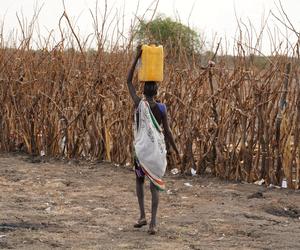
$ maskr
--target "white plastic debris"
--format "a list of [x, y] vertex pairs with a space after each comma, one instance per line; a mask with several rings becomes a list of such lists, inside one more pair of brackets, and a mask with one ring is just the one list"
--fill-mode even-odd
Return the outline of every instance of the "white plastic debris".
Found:
[[43, 156], [41, 157], [45, 156], [45, 151], [43, 150], [40, 151], [40, 156]]
[[177, 168], [173, 168], [171, 171], [172, 174], [175, 175], [179, 173], [179, 170]]
[[191, 168], [191, 174], [192, 176], [196, 176], [197, 175], [197, 171], [193, 168]]
[[64, 149], [66, 150], [65, 146], [66, 148], [66, 139], [67, 141], [66, 136], [63, 136], [60, 141], [60, 148], [62, 152]]
[[275, 188], [280, 189], [282, 187], [272, 184], [271, 184], [267, 187], [271, 188]]
[[95, 211], [99, 211], [106, 212], [109, 210], [106, 208], [102, 207], [98, 207], [92, 210]]
[[225, 234], [223, 232], [222, 237], [221, 237], [216, 240], [220, 241], [224, 239], [225, 238]]
[[260, 185], [262, 185], [266, 182], [264, 181], [266, 180], [262, 179], [260, 180], [259, 180], [255, 182], [254, 183], [254, 184], [262, 186]]
[[44, 210], [49, 213], [51, 212], [51, 207], [49, 207]]
[[187, 182], [183, 184], [188, 187], [192, 187], [193, 185]]
[[281, 187], [283, 188], [287, 188], [287, 181], [285, 177], [282, 181]]
[[0, 238], [6, 237], [6, 235], [0, 235]]

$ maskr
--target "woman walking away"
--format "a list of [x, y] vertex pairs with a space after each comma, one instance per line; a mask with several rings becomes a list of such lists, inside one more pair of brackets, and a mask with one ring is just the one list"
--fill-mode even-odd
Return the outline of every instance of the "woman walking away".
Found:
[[136, 191], [140, 212], [140, 217], [134, 227], [137, 228], [147, 225], [144, 204], [144, 185], [145, 175], [150, 179], [150, 189], [152, 197], [151, 216], [148, 233], [151, 234], [156, 234], [156, 217], [159, 200], [159, 190], [164, 190], [165, 186], [162, 178], [165, 172], [167, 163], [166, 158], [166, 150], [164, 138], [165, 136], [166, 138], [179, 157], [178, 149], [175, 144], [173, 136], [168, 123], [166, 105], [155, 101], [154, 98], [157, 94], [158, 86], [156, 82], [150, 81], [144, 83], [144, 99], [137, 96], [136, 91], [132, 83], [133, 76], [137, 62], [142, 53], [140, 45], [137, 50], [137, 54], [129, 71], [127, 81], [128, 89], [134, 103], [135, 111], [135, 118], [134, 149], [135, 151], [134, 160], [136, 179]]

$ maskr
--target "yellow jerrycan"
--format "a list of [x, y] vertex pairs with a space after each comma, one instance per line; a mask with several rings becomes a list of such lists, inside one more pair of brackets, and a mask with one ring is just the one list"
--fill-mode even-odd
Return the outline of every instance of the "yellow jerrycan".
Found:
[[142, 53], [140, 61], [140, 66], [138, 72], [138, 77], [139, 81], [155, 81], [159, 82], [163, 81], [163, 71], [164, 61], [163, 48], [162, 46], [148, 45], [143, 45], [142, 48]]

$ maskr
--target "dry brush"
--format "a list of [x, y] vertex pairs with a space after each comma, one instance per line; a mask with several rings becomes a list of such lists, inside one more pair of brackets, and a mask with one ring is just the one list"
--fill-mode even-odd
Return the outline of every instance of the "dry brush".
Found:
[[[236, 56], [218, 56], [214, 58], [217, 62], [215, 67], [202, 67], [199, 57], [184, 54], [174, 55], [171, 51], [167, 52], [165, 71], [165, 79], [160, 88], [159, 101], [166, 102], [173, 132], [183, 157], [180, 167], [183, 173], [193, 167], [201, 174], [209, 172], [222, 178], [240, 180], [251, 182], [263, 178], [267, 184], [280, 184], [283, 178], [287, 178], [289, 187], [299, 189], [300, 167], [300, 147], [299, 143], [300, 105], [299, 52], [292, 57], [276, 54], [267, 58], [265, 67], [258, 67], [255, 61], [256, 57], [245, 55], [243, 46], [239, 42]], [[7, 48], [3, 46], [0, 51], [0, 151], [23, 150], [30, 154], [47, 156], [106, 160], [123, 164], [130, 163], [132, 158], [132, 136], [133, 108], [126, 88], [126, 77], [133, 55], [131, 39], [127, 47], [120, 48], [116, 45], [109, 51], [98, 45], [98, 50], [85, 50], [83, 45], [78, 52], [74, 47], [65, 49], [63, 40], [51, 49], [30, 50], [28, 44], [24, 42], [20, 48]], [[169, 167], [174, 167], [175, 161], [170, 155]], [[136, 81], [136, 85], [139, 90], [142, 86]]]

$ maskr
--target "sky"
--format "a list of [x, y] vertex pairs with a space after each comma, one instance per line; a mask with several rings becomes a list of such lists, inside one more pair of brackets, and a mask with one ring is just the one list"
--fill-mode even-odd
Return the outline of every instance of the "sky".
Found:
[[[238, 21], [244, 31], [243, 37], [247, 40], [247, 44], [251, 47], [255, 47], [256, 42], [256, 38], [267, 20], [262, 44], [259, 48], [262, 52], [267, 53], [274, 48], [272, 44], [273, 38], [278, 45], [281, 41], [286, 41], [287, 35], [290, 42], [295, 44], [296, 36], [291, 32], [287, 32], [283, 25], [272, 15], [269, 14], [271, 10], [277, 16], [281, 18], [278, 8], [279, 4], [279, 0], [160, 0], [157, 7], [156, 12], [176, 19], [198, 31], [206, 41], [206, 47], [215, 46], [217, 42], [222, 37], [222, 44], [225, 50], [232, 50], [238, 36]], [[115, 34], [116, 30], [122, 33], [123, 39], [129, 37], [128, 31], [136, 16], [140, 17], [145, 14], [145, 18], [151, 18], [155, 6], [155, 2], [151, 6], [152, 0], [97, 0], [65, 0], [66, 11], [68, 15], [76, 33], [80, 35], [81, 42], [95, 32], [91, 11], [95, 17], [96, 12], [98, 13], [99, 23], [102, 23], [101, 18], [104, 14], [105, 10], [105, 3], [107, 3], [108, 16], [105, 28], [108, 34]], [[20, 41], [22, 36], [18, 19], [23, 23], [29, 24], [34, 14], [34, 9], [41, 9], [36, 23], [34, 27], [34, 39], [37, 47], [41, 46], [50, 33], [53, 40], [58, 41], [60, 36], [59, 27], [59, 20], [64, 10], [63, 4], [63, 0], [0, 0], [0, 21], [3, 25], [1, 33], [7, 44]], [[285, 10], [296, 29], [300, 30], [300, 0], [281, 0]], [[86, 46], [93, 46], [93, 38], [87, 40]], [[252, 35], [247, 36], [246, 27], [242, 24], [246, 24], [248, 30]], [[62, 28], [66, 24], [66, 20], [62, 20]], [[117, 30], [116, 27], [117, 20], [119, 20]], [[269, 36], [269, 33], [272, 33], [272, 40]], [[112, 36], [107, 40], [113, 39]]]

